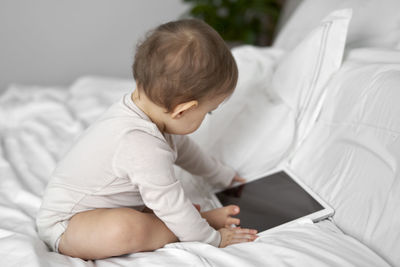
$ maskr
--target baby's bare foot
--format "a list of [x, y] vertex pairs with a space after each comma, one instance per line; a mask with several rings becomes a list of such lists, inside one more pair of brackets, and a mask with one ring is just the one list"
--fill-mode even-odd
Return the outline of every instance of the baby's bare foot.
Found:
[[230, 216], [235, 215], [237, 215], [240, 211], [238, 206], [236, 205], [229, 205], [224, 207], [223, 207], [204, 212], [201, 212], [202, 217], [206, 219], [211, 226], [217, 230], [224, 227], [229, 227], [233, 224], [238, 225], [240, 224], [240, 219], [232, 217]]

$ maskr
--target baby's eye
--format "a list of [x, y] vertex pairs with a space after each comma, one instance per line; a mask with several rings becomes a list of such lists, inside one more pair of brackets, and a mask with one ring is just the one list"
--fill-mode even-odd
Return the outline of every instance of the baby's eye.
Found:
[[212, 115], [212, 111], [209, 111], [208, 114], [211, 115]]

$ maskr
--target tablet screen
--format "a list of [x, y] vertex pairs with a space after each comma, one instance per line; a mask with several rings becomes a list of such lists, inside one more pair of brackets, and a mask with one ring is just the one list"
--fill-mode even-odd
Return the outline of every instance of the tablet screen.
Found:
[[240, 213], [235, 217], [240, 218], [240, 226], [243, 228], [249, 228], [256, 229], [260, 232], [277, 226], [324, 209], [319, 203], [300, 186], [286, 173], [281, 171], [250, 182], [243, 185], [236, 186], [217, 193], [216, 196], [223, 206], [231, 204], [237, 204], [240, 208]]

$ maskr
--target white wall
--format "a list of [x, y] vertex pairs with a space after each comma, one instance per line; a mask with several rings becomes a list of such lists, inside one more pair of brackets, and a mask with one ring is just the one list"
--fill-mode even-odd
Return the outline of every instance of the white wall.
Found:
[[189, 7], [180, 0], [16, 0], [0, 0], [0, 90], [4, 90], [8, 84], [13, 83], [32, 85], [67, 85], [71, 83], [77, 78], [84, 75], [101, 75], [126, 78], [131, 78], [131, 66], [136, 42], [144, 36], [145, 32], [161, 23], [179, 18]]

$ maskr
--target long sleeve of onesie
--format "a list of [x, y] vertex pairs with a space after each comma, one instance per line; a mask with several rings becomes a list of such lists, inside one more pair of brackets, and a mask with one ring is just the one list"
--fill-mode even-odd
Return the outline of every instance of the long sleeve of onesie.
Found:
[[171, 231], [178, 237], [180, 241], [200, 241], [218, 247], [221, 239], [220, 233], [210, 226], [206, 220], [199, 213], [185, 194], [180, 182], [175, 177], [173, 166], [175, 160], [173, 151], [166, 141], [145, 132], [136, 130], [125, 134], [118, 145], [114, 159], [114, 165], [116, 172], [120, 175], [127, 175], [133, 184], [137, 186], [144, 203], [147, 206], [154, 211], [155, 215], [162, 220]]
[[178, 151], [178, 155], [175, 164], [181, 167], [187, 171], [195, 175], [201, 176], [213, 184], [218, 184], [223, 187], [229, 186], [235, 174], [235, 170], [221, 162], [205, 152], [201, 147], [186, 135], [171, 135], [176, 145]]
[[208, 181], [213, 184], [219, 184], [224, 188], [229, 186], [235, 174], [235, 170], [230, 167], [225, 165], [207, 153], [196, 143], [187, 136], [183, 135], [171, 135], [173, 139], [176, 144], [178, 154], [175, 163], [176, 164], [192, 174], [204, 177]]

